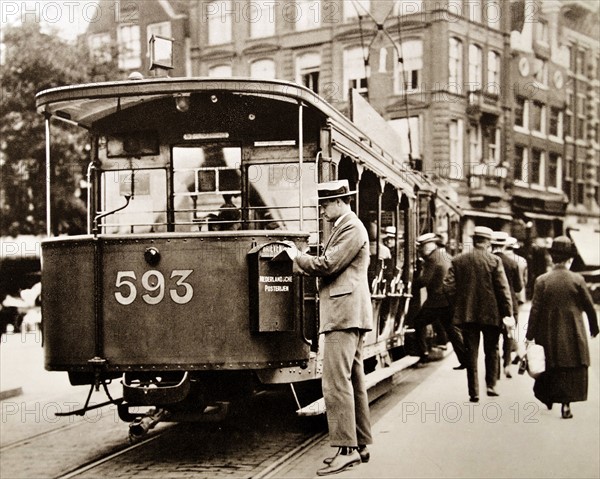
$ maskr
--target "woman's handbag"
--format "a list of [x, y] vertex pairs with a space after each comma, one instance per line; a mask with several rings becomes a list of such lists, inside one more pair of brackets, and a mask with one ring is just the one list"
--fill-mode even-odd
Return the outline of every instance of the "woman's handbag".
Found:
[[531, 377], [535, 379], [539, 377], [545, 370], [545, 354], [543, 346], [535, 344], [534, 342], [528, 343], [526, 348], [527, 368], [528, 373]]

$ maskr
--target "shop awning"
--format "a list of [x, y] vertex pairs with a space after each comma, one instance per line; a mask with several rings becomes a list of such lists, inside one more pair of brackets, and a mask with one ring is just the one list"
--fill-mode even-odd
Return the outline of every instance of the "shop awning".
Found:
[[510, 221], [514, 218], [510, 214], [506, 214], [493, 212], [480, 211], [476, 210], [462, 210], [465, 216], [479, 217], [488, 218], [497, 218], [506, 220]]
[[591, 228], [582, 228], [578, 229], [570, 229], [569, 234], [575, 244], [578, 252], [586, 266], [592, 267], [596, 267], [600, 266], [600, 232]]

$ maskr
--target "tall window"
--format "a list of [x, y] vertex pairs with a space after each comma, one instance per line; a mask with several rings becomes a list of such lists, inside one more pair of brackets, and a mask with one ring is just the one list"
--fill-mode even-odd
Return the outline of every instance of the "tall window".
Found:
[[467, 10], [467, 14], [470, 21], [481, 23], [482, 19], [482, 8], [483, 0], [465, 0], [465, 7]]
[[586, 105], [586, 101], [585, 94], [581, 94], [577, 96], [577, 108], [576, 131], [576, 137], [579, 139], [585, 139], [586, 119], [585, 111]]
[[345, 21], [355, 19], [359, 16], [367, 16], [367, 12], [370, 12], [370, 0], [355, 0], [351, 1], [342, 1], [343, 17]]
[[527, 100], [523, 97], [517, 95], [515, 102], [515, 111], [514, 126], [522, 128], [528, 128], [528, 104]]
[[563, 113], [561, 109], [556, 107], [550, 107], [549, 130], [549, 134], [555, 137], [562, 138], [563, 136]]
[[232, 41], [232, 17], [233, 11], [231, 3], [231, 0], [219, 0], [210, 2], [206, 7], [208, 38], [208, 45], [214, 45], [228, 43]]
[[548, 159], [547, 178], [546, 184], [550, 187], [557, 188], [561, 188], [560, 180], [562, 176], [562, 160], [561, 156], [555, 153], [549, 153]]
[[459, 94], [462, 93], [463, 73], [462, 75], [463, 63], [463, 55], [462, 51], [463, 45], [461, 40], [451, 37], [449, 41], [449, 91]]
[[514, 179], [517, 181], [524, 181], [524, 167], [527, 163], [527, 150], [525, 146], [519, 145], [515, 145], [514, 152]]
[[232, 69], [231, 65], [215, 65], [217, 66], [210, 67], [208, 71], [208, 77], [214, 77], [227, 78], [232, 77]]
[[261, 60], [257, 60], [251, 63], [250, 68], [250, 74], [252, 78], [267, 79], [272, 79], [276, 78], [275, 63], [272, 59], [262, 59]]
[[548, 22], [544, 19], [538, 18], [536, 24], [536, 41], [548, 44], [549, 42], [549, 35]]
[[572, 107], [573, 109], [573, 92], [568, 90], [566, 94], [567, 98], [566, 103], [565, 116], [564, 135], [568, 137], [573, 137], [573, 112]]
[[542, 176], [543, 174], [543, 152], [538, 149], [532, 149], [531, 161], [528, 166], [528, 182], [531, 184], [541, 185], [543, 180]]
[[[321, 25], [321, 0], [297, 0], [294, 2], [295, 8], [295, 12], [292, 18], [295, 23], [295, 29], [298, 31], [302, 31], [317, 28]], [[293, 7], [284, 7], [288, 9]]]
[[275, 35], [275, 3], [271, 0], [253, 0], [250, 4], [248, 16], [247, 20], [250, 24], [250, 36], [253, 38], [266, 37]]
[[545, 60], [540, 58], [536, 58], [533, 63], [534, 67], [533, 76], [536, 81], [542, 85], [548, 85], [548, 62]]
[[298, 56], [296, 59], [296, 82], [307, 87], [318, 94], [319, 92], [319, 78], [321, 62], [321, 56], [317, 53], [306, 53]]
[[501, 88], [501, 80], [500, 73], [501, 63], [500, 56], [497, 52], [489, 51], [488, 53], [487, 78], [487, 82], [486, 89], [488, 93], [500, 96]]
[[482, 76], [482, 50], [478, 45], [471, 44], [469, 47], [469, 91], [476, 91], [481, 90], [483, 81]]
[[395, 78], [395, 92], [399, 93], [405, 90], [411, 91], [418, 89], [421, 78], [421, 72], [423, 65], [423, 52], [421, 39], [402, 42], [403, 65], [395, 62], [396, 73]]
[[120, 25], [117, 31], [118, 36], [119, 56], [118, 66], [122, 69], [128, 69], [139, 68], [141, 65], [141, 54], [140, 31], [139, 25]]
[[[420, 153], [421, 149], [421, 139], [420, 130], [421, 132], [420, 118], [416, 116], [408, 118], [394, 119], [388, 122], [398, 134], [401, 140], [401, 150], [403, 154], [402, 161], [409, 161], [409, 151], [412, 155], [413, 160], [421, 157]], [[409, 130], [410, 132], [410, 139], [409, 136]]]
[[364, 61], [366, 50], [361, 47], [357, 47], [344, 50], [344, 87], [343, 96], [344, 100], [348, 100], [348, 93], [349, 89], [353, 88], [357, 89], [360, 94], [364, 96], [368, 96], [368, 72]]
[[472, 165], [482, 163], [483, 156], [482, 147], [482, 130], [480, 125], [476, 125], [471, 127], [469, 131], [469, 160]]
[[483, 12], [484, 20], [487, 21], [487, 25], [492, 28], [497, 29], [501, 29], [501, 20], [503, 12], [503, 6], [501, 0], [487, 0], [483, 6]]
[[451, 120], [449, 126], [450, 154], [450, 177], [454, 179], [463, 178], [463, 167], [464, 163], [463, 152], [463, 139], [464, 131], [463, 120], [458, 119], [454, 120]]
[[500, 136], [501, 130], [498, 128], [489, 128], [487, 132], [488, 153], [487, 158], [487, 162], [494, 165], [498, 165], [500, 162]]
[[532, 104], [532, 130], [541, 133], [545, 133], [545, 106], [541, 102], [535, 101]]
[[111, 51], [110, 50], [111, 44], [111, 40], [110, 33], [101, 33], [90, 35], [88, 38], [88, 46], [91, 54], [97, 61], [106, 62], [110, 62], [112, 59]]

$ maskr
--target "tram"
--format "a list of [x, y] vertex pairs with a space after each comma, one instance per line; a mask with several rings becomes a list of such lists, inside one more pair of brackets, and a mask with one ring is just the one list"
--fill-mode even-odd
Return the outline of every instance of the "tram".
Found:
[[[365, 344], [365, 372], [382, 375], [403, 353], [405, 319], [413, 294], [411, 285], [416, 263], [415, 236], [441, 228], [455, 242], [460, 211], [437, 193], [431, 180], [407, 167], [398, 152], [383, 151], [351, 121], [310, 90], [293, 83], [275, 80], [192, 78], [154, 78], [60, 87], [38, 93], [37, 110], [47, 118], [48, 153], [52, 139], [51, 121], [66, 121], [89, 131], [90, 148], [87, 235], [50, 238], [43, 242], [42, 300], [45, 368], [54, 371], [66, 371], [73, 385], [105, 386], [108, 381], [121, 377], [124, 397], [116, 401], [121, 419], [146, 427], [159, 420], [201, 419], [211, 409], [265, 385], [294, 385], [320, 379], [322, 348], [319, 339], [319, 306], [316, 279], [293, 275], [290, 258], [282, 252], [293, 242], [299, 250], [319, 251], [330, 233], [330, 225], [320, 219], [315, 189], [318, 182], [345, 178], [358, 193], [352, 207], [372, 235], [372, 259], [369, 271], [375, 324]], [[394, 231], [391, 257], [380, 259], [382, 231]], [[139, 406], [152, 406], [152, 418], [140, 417]]]

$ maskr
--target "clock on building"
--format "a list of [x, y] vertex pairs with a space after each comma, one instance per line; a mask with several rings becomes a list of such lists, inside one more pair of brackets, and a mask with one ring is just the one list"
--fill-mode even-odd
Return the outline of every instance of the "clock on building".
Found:
[[557, 70], [554, 74], [553, 76], [553, 80], [554, 84], [557, 89], [561, 89], [563, 87], [564, 83], [562, 72]]
[[521, 75], [525, 77], [529, 75], [529, 62], [527, 58], [525, 57], [521, 57], [518, 64], [519, 71]]

